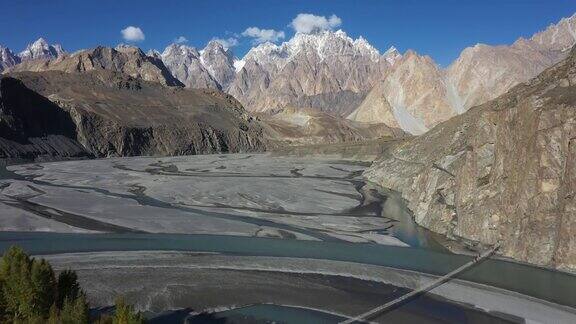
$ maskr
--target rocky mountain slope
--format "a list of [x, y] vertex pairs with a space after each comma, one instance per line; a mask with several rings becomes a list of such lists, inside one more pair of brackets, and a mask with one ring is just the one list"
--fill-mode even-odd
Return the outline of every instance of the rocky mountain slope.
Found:
[[501, 243], [501, 252], [505, 255], [522, 261], [564, 269], [576, 269], [576, 191], [576, 49], [572, 49], [567, 59], [547, 70], [527, 83], [516, 86], [506, 94], [438, 125], [423, 135], [390, 147], [384, 154], [365, 174], [368, 179], [398, 191], [408, 200], [416, 222], [434, 231], [456, 238], [489, 244]]
[[0, 159], [19, 159], [26, 158], [55, 159], [80, 156], [174, 155], [263, 150], [266, 146], [262, 125], [245, 112], [240, 103], [230, 96], [217, 91], [209, 90], [184, 89], [180, 87], [166, 87], [154, 82], [149, 82], [123, 74], [103, 69], [95, 69], [81, 73], [66, 73], [59, 71], [9, 73], [1, 78], [0, 85]]
[[408, 51], [372, 89], [360, 105], [348, 118], [352, 120], [369, 123], [382, 123], [389, 126], [403, 129], [412, 134], [423, 134], [428, 128], [452, 117], [457, 113], [452, 105], [450, 92], [445, 85], [443, 73], [430, 57], [419, 55], [413, 51]]
[[337, 117], [315, 109], [305, 108], [287, 107], [268, 114], [263, 114], [260, 118], [265, 124], [269, 126], [268, 131], [272, 138], [279, 139], [290, 144], [302, 145], [305, 144], [322, 144], [364, 141], [369, 139], [384, 138], [397, 138], [405, 135], [403, 131], [397, 128], [392, 128], [382, 124], [367, 124], [355, 122]]
[[64, 55], [54, 59], [42, 59], [25, 61], [11, 68], [9, 72], [34, 71], [61, 71], [70, 73], [77, 72], [83, 72], [95, 70], [109, 70], [124, 73], [135, 78], [140, 78], [146, 81], [157, 82], [164, 85], [171, 86], [182, 85], [182, 83], [172, 76], [170, 72], [164, 65], [160, 59], [148, 56], [136, 47], [121, 45], [115, 48], [104, 47], [100, 46], [93, 49], [79, 51], [70, 55]]
[[[226, 90], [235, 77], [235, 69], [234, 65], [236, 60], [231, 51], [225, 48], [217, 41], [210, 41], [205, 48], [199, 51], [196, 48], [182, 44], [171, 44], [161, 53], [157, 56], [162, 60], [171, 73], [187, 87], [196, 88], [209, 88], [213, 89]], [[153, 52], [148, 55], [155, 55]]]
[[391, 71], [383, 77], [383, 81], [377, 83], [366, 98], [348, 118], [358, 121], [377, 123], [383, 122], [391, 126], [399, 125], [405, 130], [414, 134], [420, 134], [438, 123], [465, 111], [474, 106], [495, 98], [520, 83], [528, 80], [565, 57], [569, 50], [576, 42], [576, 14], [565, 19], [528, 39], [521, 38], [510, 46], [492, 46], [480, 44], [465, 49], [456, 61], [445, 70], [440, 69], [432, 60], [414, 55], [419, 63], [401, 60]]

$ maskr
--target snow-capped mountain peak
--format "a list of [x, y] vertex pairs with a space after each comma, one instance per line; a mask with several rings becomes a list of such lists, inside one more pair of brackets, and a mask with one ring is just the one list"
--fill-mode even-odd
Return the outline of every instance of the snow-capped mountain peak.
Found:
[[351, 39], [343, 30], [331, 31], [326, 30], [313, 33], [297, 33], [289, 40], [279, 45], [267, 42], [254, 47], [247, 53], [243, 59], [244, 61], [253, 60], [261, 64], [272, 64], [281, 67], [290, 61], [300, 53], [309, 54], [315, 53], [322, 61], [329, 57], [342, 56], [360, 56], [367, 57], [376, 62], [381, 58], [379, 51], [370, 44], [367, 40], [362, 37], [355, 39]]
[[51, 45], [43, 38], [40, 38], [31, 44], [29, 44], [25, 50], [18, 54], [21, 60], [49, 59], [56, 58], [65, 54], [65, 52], [61, 45], [57, 44]]

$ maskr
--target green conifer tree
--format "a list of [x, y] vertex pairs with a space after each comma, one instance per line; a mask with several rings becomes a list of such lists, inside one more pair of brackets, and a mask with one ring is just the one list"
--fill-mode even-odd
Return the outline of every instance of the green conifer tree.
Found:
[[2, 293], [5, 304], [6, 312], [9, 313], [13, 321], [20, 319], [26, 319], [34, 317], [34, 292], [31, 280], [31, 269], [32, 263], [30, 259], [23, 250], [17, 247], [11, 247], [5, 254], [3, 258], [2, 266], [0, 270], [3, 280]]
[[75, 300], [82, 292], [79, 284], [77, 275], [74, 271], [70, 270], [64, 270], [58, 275], [56, 304], [60, 310], [63, 306], [65, 299]]
[[34, 296], [33, 299], [33, 306], [35, 315], [47, 317], [50, 311], [50, 307], [54, 304], [56, 291], [56, 287], [54, 271], [48, 262], [42, 259], [43, 260], [32, 260], [31, 281]]
[[80, 294], [75, 300], [65, 299], [63, 307], [60, 314], [60, 324], [87, 324], [89, 321], [89, 314], [88, 305], [84, 294]]
[[116, 301], [115, 310], [115, 314], [113, 320], [113, 324], [142, 324], [146, 322], [143, 317], [140, 313], [135, 311], [131, 305], [127, 304], [123, 298], [119, 297]]

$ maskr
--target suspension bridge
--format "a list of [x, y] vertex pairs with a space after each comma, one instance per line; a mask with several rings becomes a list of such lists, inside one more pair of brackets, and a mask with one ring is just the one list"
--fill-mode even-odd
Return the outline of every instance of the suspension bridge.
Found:
[[372, 309], [359, 315], [340, 322], [340, 324], [350, 324], [356, 322], [363, 322], [374, 318], [408, 301], [441, 285], [454, 277], [480, 263], [494, 254], [499, 249], [500, 245], [496, 245], [489, 250], [476, 256], [470, 261], [452, 271], [421, 287], [403, 295], [387, 303]]

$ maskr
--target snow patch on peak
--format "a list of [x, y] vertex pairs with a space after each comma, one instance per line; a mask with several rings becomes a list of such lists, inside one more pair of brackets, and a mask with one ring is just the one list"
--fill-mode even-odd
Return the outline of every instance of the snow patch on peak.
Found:
[[370, 58], [373, 61], [378, 61], [381, 57], [379, 51], [375, 48], [364, 38], [353, 39], [341, 30], [335, 31], [326, 30], [313, 33], [297, 33], [289, 40], [278, 45], [268, 42], [259, 45], [253, 48], [245, 55], [244, 60], [253, 60], [261, 64], [272, 64], [278, 67], [282, 67], [294, 57], [300, 53], [315, 53], [322, 60], [332, 56], [362, 56]]
[[243, 68], [246, 62], [245, 60], [241, 60], [236, 58], [233, 63], [234, 68], [236, 73], [240, 72]]
[[181, 44], [180, 44], [173, 43], [168, 46], [165, 49], [161, 54], [162, 57], [173, 56], [173, 55], [180, 56], [191, 56], [195, 58], [196, 58], [201, 55], [200, 54], [196, 49], [196, 48], [189, 46]]
[[146, 54], [147, 56], [157, 58], [161, 58], [161, 54], [158, 50], [154, 49], [150, 49]]
[[397, 49], [393, 46], [391, 46], [383, 55], [384, 59], [391, 65], [393, 65], [402, 58], [402, 56]]

